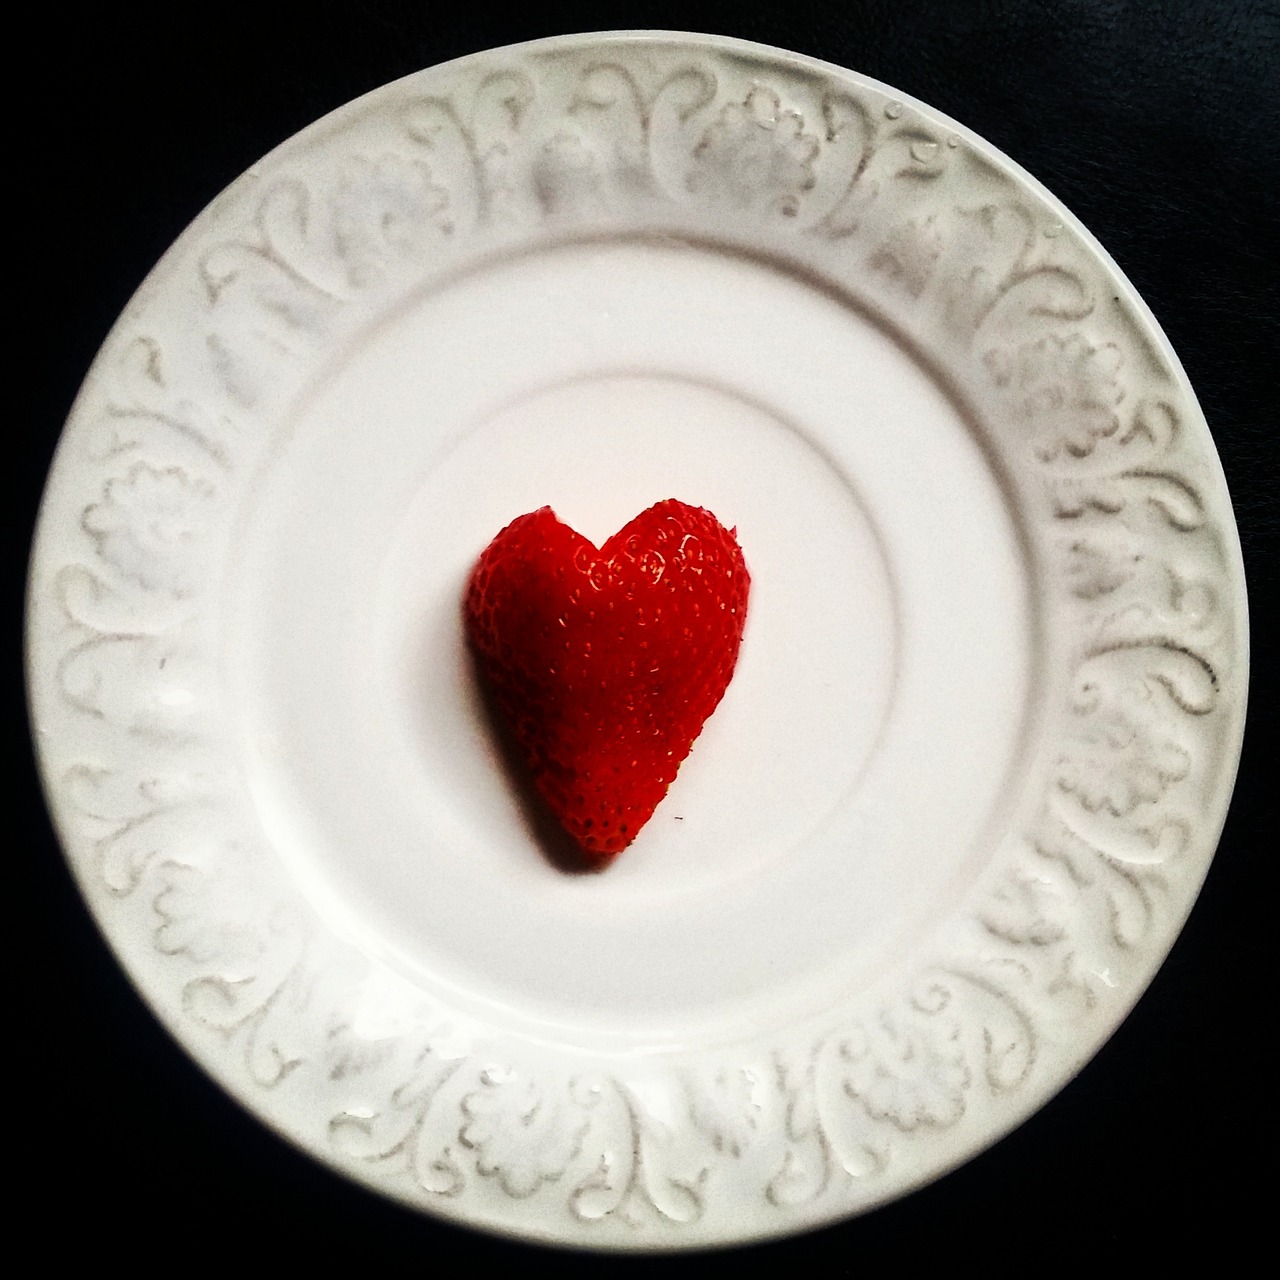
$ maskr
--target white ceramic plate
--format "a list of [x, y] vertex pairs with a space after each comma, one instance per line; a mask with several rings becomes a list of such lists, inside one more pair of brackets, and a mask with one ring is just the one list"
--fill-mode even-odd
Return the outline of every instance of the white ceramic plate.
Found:
[[[472, 1225], [547, 1241], [604, 1248], [672, 1249], [780, 1235], [861, 1211], [938, 1175], [1024, 1119], [1087, 1059], [1142, 992], [1189, 909], [1217, 840], [1238, 756], [1246, 674], [1243, 577], [1227, 493], [1203, 419], [1164, 336], [1106, 255], [1034, 181], [960, 126], [855, 74], [756, 46], [695, 36], [588, 36], [489, 53], [421, 73], [344, 108], [271, 154], [206, 211], [159, 265], [110, 336], [72, 413], [50, 478], [33, 560], [29, 640], [33, 720], [55, 820], [90, 904], [141, 991], [190, 1052], [243, 1103], [325, 1161], [393, 1197]], [[754, 582], [737, 677], [654, 820], [612, 869], [592, 877], [559, 871], [492, 743], [466, 661], [457, 608], [468, 566], [502, 524], [544, 502], [598, 541], [651, 502], [673, 496], [708, 507], [738, 529]]]

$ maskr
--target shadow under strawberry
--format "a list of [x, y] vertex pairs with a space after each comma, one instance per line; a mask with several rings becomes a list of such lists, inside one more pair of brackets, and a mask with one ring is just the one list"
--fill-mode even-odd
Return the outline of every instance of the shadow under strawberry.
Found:
[[500, 710], [494, 693], [481, 668], [478, 656], [469, 646], [469, 676], [473, 686], [476, 705], [480, 708], [486, 729], [497, 748], [503, 773], [519, 805], [525, 826], [538, 850], [550, 865], [562, 873], [573, 875], [597, 874], [608, 867], [610, 859], [589, 858], [564, 828], [537, 791], [532, 773]]

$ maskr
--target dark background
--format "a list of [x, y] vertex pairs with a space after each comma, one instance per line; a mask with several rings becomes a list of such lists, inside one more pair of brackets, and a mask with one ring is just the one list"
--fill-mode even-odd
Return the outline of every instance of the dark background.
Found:
[[804, 1237], [711, 1258], [637, 1259], [542, 1255], [566, 1274], [664, 1269], [689, 1275], [710, 1265], [806, 1267], [844, 1276], [887, 1265], [909, 1275], [971, 1261], [1009, 1272], [1107, 1266], [1133, 1251], [1149, 1265], [1200, 1246], [1228, 1273], [1237, 1249], [1267, 1237], [1277, 1083], [1263, 1031], [1273, 1021], [1274, 849], [1275, 766], [1260, 741], [1275, 707], [1275, 648], [1261, 618], [1275, 587], [1278, 343], [1275, 197], [1280, 185], [1280, 19], [1276, 5], [1249, 0], [979, 0], [790, 0], [769, 4], [536, 4], [510, 19], [484, 4], [313, 3], [304, 9], [173, 6], [161, 15], [125, 4], [73, 19], [59, 5], [33, 11], [34, 33], [9, 39], [10, 72], [33, 77], [10, 114], [6, 254], [18, 304], [8, 471], [6, 727], [16, 738], [18, 896], [6, 914], [18, 927], [6, 988], [17, 999], [5, 1055], [20, 1077], [10, 1091], [7, 1153], [27, 1205], [60, 1215], [39, 1246], [46, 1261], [84, 1250], [177, 1271], [197, 1256], [258, 1275], [276, 1267], [413, 1268], [455, 1261], [517, 1268], [540, 1260], [532, 1249], [445, 1227], [351, 1186], [271, 1136], [197, 1072], [133, 994], [87, 916], [48, 826], [31, 761], [19, 680], [21, 582], [44, 471], [78, 384], [113, 320], [159, 255], [208, 201], [263, 153], [323, 113], [388, 80], [461, 54], [548, 34], [629, 27], [708, 30], [792, 48], [870, 74], [966, 123], [1038, 177], [1096, 234], [1144, 296], [1181, 357], [1211, 425], [1234, 500], [1250, 579], [1255, 649], [1249, 730], [1237, 793], [1215, 863], [1188, 926], [1140, 1006], [1073, 1084], [1014, 1135], [937, 1184], [867, 1217]]

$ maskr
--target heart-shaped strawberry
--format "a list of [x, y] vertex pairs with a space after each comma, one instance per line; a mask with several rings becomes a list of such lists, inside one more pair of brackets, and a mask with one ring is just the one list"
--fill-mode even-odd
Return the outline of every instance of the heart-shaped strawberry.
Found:
[[639, 514], [599, 549], [562, 522], [548, 506], [518, 518], [496, 535], [475, 566], [464, 607], [468, 635], [503, 716], [532, 773], [534, 784], [556, 817], [589, 857], [608, 861], [631, 842], [663, 797], [733, 675], [743, 632], [750, 579], [737, 539], [709, 511], [668, 499]]

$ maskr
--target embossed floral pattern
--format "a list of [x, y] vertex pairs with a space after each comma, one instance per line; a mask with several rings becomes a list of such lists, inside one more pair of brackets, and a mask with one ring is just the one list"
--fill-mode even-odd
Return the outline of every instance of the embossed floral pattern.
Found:
[[933, 223], [928, 221], [923, 223], [905, 222], [892, 230], [872, 257], [870, 265], [895, 282], [911, 296], [919, 296], [929, 281], [942, 250], [942, 242]]
[[101, 560], [148, 591], [159, 590], [178, 596], [185, 595], [195, 584], [200, 567], [193, 554], [199, 550], [199, 537], [208, 525], [202, 510], [214, 493], [209, 485], [178, 467], [157, 468], [139, 462], [122, 477], [109, 480], [104, 487], [101, 500], [88, 506], [82, 524], [96, 543]]
[[738, 1157], [750, 1147], [761, 1124], [760, 1096], [765, 1091], [761, 1079], [751, 1069], [743, 1067], [733, 1070], [721, 1069], [705, 1080], [692, 1084], [690, 1112], [693, 1123], [708, 1136], [716, 1150]]
[[1082, 723], [1061, 762], [1059, 786], [1076, 795], [1089, 811], [1103, 810], [1116, 817], [1128, 816], [1140, 805], [1155, 803], [1174, 784], [1188, 775], [1192, 754], [1171, 726], [1163, 704], [1173, 703], [1192, 716], [1204, 715], [1211, 705], [1212, 683], [1202, 666], [1179, 651], [1156, 643], [1112, 650], [1093, 657], [1080, 668], [1074, 705]]
[[731, 103], [723, 107], [716, 122], [707, 130], [693, 152], [693, 167], [687, 182], [690, 191], [700, 195], [713, 195], [739, 206], [765, 208], [793, 218], [799, 210], [801, 197], [815, 185], [814, 163], [819, 151], [818, 139], [804, 130], [802, 119], [796, 112], [782, 109], [778, 94], [755, 86], [742, 103]]
[[956, 1026], [935, 1029], [905, 1021], [894, 1012], [886, 1012], [877, 1023], [856, 1028], [839, 1046], [846, 1092], [862, 1104], [873, 1119], [886, 1119], [902, 1131], [911, 1131], [923, 1125], [941, 1127], [955, 1123], [963, 1113], [965, 1092], [970, 1083], [969, 1070]]
[[578, 133], [564, 132], [549, 140], [539, 152], [533, 171], [533, 186], [540, 204], [551, 215], [572, 211], [579, 214], [603, 211], [606, 206], [602, 194], [598, 159]]
[[333, 199], [333, 223], [336, 253], [346, 264], [350, 283], [358, 289], [376, 281], [396, 258], [420, 252], [433, 235], [449, 235], [454, 228], [447, 216], [448, 192], [433, 183], [430, 170], [425, 164], [386, 154], [374, 161], [361, 158], [342, 175]]
[[996, 384], [1007, 392], [1015, 415], [1033, 430], [1036, 451], [1044, 461], [1052, 461], [1062, 453], [1079, 458], [1090, 454], [1099, 439], [1115, 434], [1121, 422], [1116, 411], [1123, 393], [1116, 379], [1121, 357], [1115, 345], [1092, 346], [1082, 335], [1065, 338], [1051, 336], [1013, 348], [989, 351], [985, 360]]
[[531, 1196], [542, 1182], [560, 1178], [579, 1150], [588, 1124], [582, 1112], [564, 1095], [550, 1094], [527, 1080], [501, 1069], [490, 1069], [482, 1074], [480, 1088], [464, 1097], [461, 1108], [467, 1120], [460, 1131], [460, 1143], [476, 1152], [477, 1170], [484, 1176], [497, 1177], [508, 1194], [520, 1198]]

